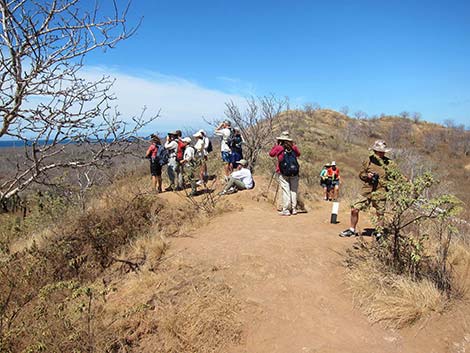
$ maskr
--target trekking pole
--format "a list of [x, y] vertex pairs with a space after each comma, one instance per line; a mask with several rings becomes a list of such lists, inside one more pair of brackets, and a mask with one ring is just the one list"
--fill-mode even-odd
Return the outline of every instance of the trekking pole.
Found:
[[270, 179], [270, 183], [269, 181], [268, 187], [266, 193], [266, 195], [269, 191], [272, 184], [272, 182], [276, 173], [276, 171], [274, 171]]
[[279, 189], [279, 184], [278, 182], [276, 189], [275, 195], [273, 201], [273, 206], [276, 202]]

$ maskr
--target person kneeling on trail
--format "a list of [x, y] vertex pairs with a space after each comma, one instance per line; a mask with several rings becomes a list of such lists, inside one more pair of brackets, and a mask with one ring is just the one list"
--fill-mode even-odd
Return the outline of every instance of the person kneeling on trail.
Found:
[[269, 157], [276, 157], [278, 161], [276, 168], [276, 173], [278, 173], [278, 181], [282, 191], [282, 210], [279, 214], [283, 216], [297, 215], [297, 194], [299, 182], [299, 164], [297, 159], [300, 155], [300, 151], [291, 138], [288, 131], [284, 131], [277, 139], [277, 144], [273, 147], [269, 153]]
[[232, 172], [228, 181], [220, 195], [228, 194], [236, 192], [240, 190], [252, 189], [254, 187], [254, 183], [250, 169], [247, 168], [248, 162], [244, 159], [236, 162], [238, 166], [235, 171]]
[[[339, 234], [342, 237], [349, 237], [357, 235], [356, 229], [359, 219], [359, 212], [367, 209], [371, 206], [375, 208], [379, 227], [383, 229], [384, 223], [384, 218], [386, 199], [386, 183], [390, 180], [389, 171], [394, 166], [393, 162], [384, 154], [391, 151], [383, 140], [376, 140], [374, 145], [369, 149], [373, 151], [367, 160], [363, 162], [359, 177], [364, 184], [363, 185], [361, 198], [351, 205], [350, 227]], [[374, 236], [378, 239], [383, 235], [378, 232], [374, 232]]]

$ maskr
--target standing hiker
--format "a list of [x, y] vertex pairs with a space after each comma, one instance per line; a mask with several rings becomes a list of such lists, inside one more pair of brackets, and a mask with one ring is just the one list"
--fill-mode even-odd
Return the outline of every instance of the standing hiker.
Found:
[[228, 143], [228, 141], [232, 133], [231, 125], [230, 121], [223, 121], [215, 130], [214, 134], [221, 137], [221, 157], [224, 164], [224, 170], [225, 180], [228, 180], [231, 172], [231, 149]]
[[331, 198], [329, 196], [331, 185], [331, 181], [328, 176], [328, 171], [330, 167], [330, 163], [326, 163], [328, 164], [325, 164], [320, 173], [320, 185], [323, 187], [324, 191], [324, 200], [327, 201]]
[[330, 167], [328, 171], [328, 176], [331, 177], [332, 196], [331, 197], [334, 202], [338, 199], [339, 193], [340, 177], [340, 173], [339, 169], [336, 165], [336, 161], [332, 161]]
[[170, 182], [170, 185], [164, 190], [169, 191], [173, 191], [177, 190], [178, 185], [177, 179], [179, 179], [180, 171], [179, 161], [177, 161], [178, 141], [177, 131], [172, 131], [168, 133], [164, 147], [168, 150], [169, 157], [167, 171]]
[[206, 182], [208, 177], [207, 172], [207, 160], [211, 143], [204, 130], [201, 129], [192, 136], [197, 139], [194, 146], [195, 152], [195, 156], [200, 162], [199, 180], [197, 182], [198, 185], [202, 185]]
[[153, 134], [151, 136], [151, 144], [148, 149], [146, 153], [146, 158], [150, 159], [150, 169], [152, 181], [152, 186], [154, 190], [160, 193], [162, 192], [162, 179], [161, 175], [162, 171], [162, 166], [159, 161], [158, 154], [159, 150], [162, 149], [160, 138], [157, 135]]
[[231, 150], [231, 155], [230, 159], [231, 167], [232, 170], [236, 169], [238, 166], [237, 162], [243, 159], [243, 155], [242, 146], [244, 142], [239, 128], [234, 128], [233, 133], [229, 140], [229, 146]]
[[184, 176], [184, 181], [188, 181], [191, 186], [191, 191], [190, 196], [196, 196], [197, 192], [197, 182], [199, 173], [200, 163], [200, 159], [196, 158], [195, 148], [190, 145], [191, 141], [191, 137], [186, 137], [181, 140], [184, 144], [184, 153], [183, 158], [180, 162]]
[[297, 215], [297, 195], [299, 180], [299, 165], [297, 159], [300, 155], [300, 151], [291, 138], [288, 131], [284, 131], [277, 139], [277, 144], [273, 147], [269, 153], [270, 157], [277, 157], [276, 173], [278, 174], [278, 181], [282, 191], [282, 210], [280, 213], [281, 216]]
[[[350, 227], [339, 234], [342, 237], [349, 237], [357, 235], [356, 229], [359, 219], [359, 212], [367, 209], [371, 206], [375, 209], [378, 221], [378, 225], [381, 229], [384, 224], [384, 217], [386, 201], [386, 184], [389, 179], [389, 175], [388, 170], [393, 166], [393, 162], [384, 154], [391, 151], [383, 140], [376, 140], [374, 144], [370, 149], [372, 152], [367, 160], [362, 163], [362, 168], [359, 174], [359, 177], [363, 183], [361, 198], [352, 204], [351, 208], [350, 223]], [[374, 232], [374, 236], [378, 239], [383, 235], [379, 232]]]

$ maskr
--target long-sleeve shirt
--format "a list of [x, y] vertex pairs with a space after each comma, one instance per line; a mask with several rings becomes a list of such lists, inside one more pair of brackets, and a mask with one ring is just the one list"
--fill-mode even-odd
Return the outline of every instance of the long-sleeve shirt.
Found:
[[195, 149], [193, 147], [189, 146], [188, 145], [185, 149], [183, 157], [183, 160], [187, 162], [191, 162], [194, 158], [195, 154]]
[[[280, 162], [281, 162], [284, 156], [284, 152], [285, 150], [283, 146], [281, 145], [275, 145], [271, 150], [269, 153], [270, 158], [271, 157], [277, 157], [278, 160], [276, 168], [276, 173], [280, 173], [279, 161]], [[300, 151], [297, 146], [293, 143], [292, 148], [292, 149], [296, 155], [296, 157], [300, 157]]]
[[178, 145], [177, 141], [173, 140], [171, 141], [167, 141], [164, 146], [168, 151], [169, 153], [169, 158], [176, 158], [177, 151], [178, 147]]
[[243, 168], [243, 166], [240, 170], [236, 170], [230, 174], [232, 177], [241, 181], [244, 183], [246, 188], [249, 189], [253, 188], [253, 180], [251, 172], [248, 168]]

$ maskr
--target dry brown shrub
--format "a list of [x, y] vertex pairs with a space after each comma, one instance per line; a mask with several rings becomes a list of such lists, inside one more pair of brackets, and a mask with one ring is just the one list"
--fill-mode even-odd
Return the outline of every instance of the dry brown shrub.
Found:
[[356, 263], [347, 274], [347, 282], [349, 287], [352, 291], [356, 302], [372, 322], [377, 323], [381, 323], [390, 328], [402, 328], [412, 324], [434, 313], [439, 313], [443, 312], [447, 304], [447, 297], [429, 280], [414, 281], [408, 278], [390, 273], [386, 274], [379, 270], [380, 265], [371, 259]]
[[163, 262], [157, 272], [142, 272], [121, 285], [108, 297], [104, 314], [110, 321], [107, 325], [112, 333], [113, 341], [108, 343], [108, 350], [115, 352], [163, 352], [167, 353], [186, 352], [220, 352], [225, 347], [239, 342], [241, 333], [241, 324], [238, 318], [240, 304], [233, 296], [230, 288], [218, 277], [217, 268], [202, 264], [190, 264], [183, 262], [178, 257]]

